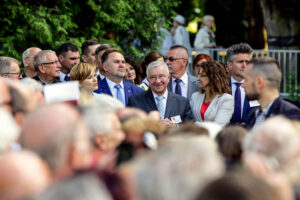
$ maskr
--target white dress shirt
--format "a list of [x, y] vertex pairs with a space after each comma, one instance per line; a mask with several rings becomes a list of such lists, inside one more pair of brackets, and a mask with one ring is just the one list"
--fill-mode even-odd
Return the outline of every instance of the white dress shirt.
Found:
[[[117, 99], [117, 89], [113, 86], [117, 85], [119, 85], [113, 82], [108, 78], [106, 76], [107, 83], [113, 96], [113, 97]], [[124, 85], [122, 80], [120, 84], [119, 84], [121, 87], [121, 92], [123, 96], [124, 102], [125, 100], [125, 98]]]
[[[183, 96], [187, 98], [188, 86], [188, 76], [186, 71], [181, 78], [180, 76], [181, 81], [180, 83], [182, 95]], [[176, 83], [177, 84], [175, 81], [176, 79], [172, 77], [172, 90], [175, 94]]]
[[[162, 96], [164, 97], [163, 100], [164, 109], [163, 112], [165, 114], [167, 104], [168, 90], [166, 90], [166, 91]], [[157, 105], [158, 102], [156, 98], [158, 95], [153, 92], [152, 91], [153, 94], [156, 105]]]
[[69, 74], [66, 74], [60, 71], [59, 80], [62, 82], [66, 82], [65, 79], [66, 76], [69, 76]]

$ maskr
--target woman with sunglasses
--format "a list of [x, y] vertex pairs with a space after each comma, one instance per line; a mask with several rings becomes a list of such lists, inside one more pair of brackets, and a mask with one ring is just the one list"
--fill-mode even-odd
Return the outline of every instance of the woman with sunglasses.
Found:
[[234, 99], [231, 94], [231, 91], [229, 85], [229, 79], [225, 69], [219, 62], [212, 60], [200, 64], [199, 71], [197, 75], [200, 89], [199, 92], [194, 93], [191, 98], [191, 106], [195, 119], [200, 122], [209, 121], [214, 122], [223, 126], [229, 123], [233, 113], [234, 109]]

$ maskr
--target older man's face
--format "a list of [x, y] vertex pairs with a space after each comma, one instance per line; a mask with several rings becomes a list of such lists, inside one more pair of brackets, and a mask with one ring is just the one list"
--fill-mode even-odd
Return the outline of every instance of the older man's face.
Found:
[[167, 59], [166, 62], [169, 68], [170, 73], [172, 76], [172, 77], [177, 79], [178, 78], [182, 77], [186, 70], [187, 62], [188, 64], [188, 59], [187, 54], [184, 49], [183, 49], [177, 48], [179, 49], [173, 49], [168, 51], [166, 59]]
[[159, 96], [163, 95], [165, 92], [170, 79], [170, 76], [168, 72], [164, 67], [165, 66], [159, 65], [161, 66], [156, 67], [149, 71], [147, 78], [150, 85], [151, 90], [156, 94]]
[[46, 74], [51, 77], [56, 78], [54, 77], [59, 77], [60, 71], [61, 66], [56, 55], [53, 53], [48, 53], [46, 54], [47, 62], [41, 64], [40, 67], [40, 71], [45, 74]]

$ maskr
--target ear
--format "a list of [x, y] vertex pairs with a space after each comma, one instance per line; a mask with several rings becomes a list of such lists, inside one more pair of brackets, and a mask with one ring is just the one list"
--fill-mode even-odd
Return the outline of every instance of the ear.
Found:
[[262, 88], [265, 84], [265, 79], [264, 81], [263, 77], [259, 76], [257, 79], [257, 83], [259, 88]]
[[102, 66], [105, 72], [107, 72], [108, 71], [108, 67], [107, 63], [103, 63]]
[[228, 62], [226, 66], [226, 68], [227, 72], [232, 70], [232, 62]]
[[87, 57], [84, 55], [81, 56], [81, 57], [84, 62], [87, 62]]
[[45, 72], [43, 65], [39, 65], [38, 67], [40, 72], [42, 73], [46, 73]]
[[61, 55], [59, 55], [58, 58], [61, 63], [64, 59], [65, 58]]
[[18, 112], [16, 113], [15, 113], [14, 117], [15, 121], [19, 127], [22, 127], [24, 117], [24, 113], [22, 112]]
[[97, 148], [101, 150], [101, 151], [105, 151], [106, 148], [107, 150], [107, 141], [108, 143], [107, 138], [105, 135], [96, 135], [94, 138], [94, 142]]
[[23, 61], [25, 67], [28, 66], [28, 58], [24, 58]]

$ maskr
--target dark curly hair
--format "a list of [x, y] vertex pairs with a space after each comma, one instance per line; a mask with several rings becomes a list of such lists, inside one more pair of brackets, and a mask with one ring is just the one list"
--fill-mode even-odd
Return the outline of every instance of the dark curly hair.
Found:
[[[209, 80], [208, 86], [206, 91], [205, 92], [208, 94], [220, 94], [226, 93], [231, 94], [231, 90], [229, 84], [229, 77], [226, 71], [222, 65], [218, 62], [214, 60], [209, 61], [205, 62], [204, 62], [200, 64], [200, 69], [203, 69], [203, 73], [206, 74]], [[200, 88], [200, 92], [203, 93], [204, 93], [204, 90]]]
[[131, 65], [133, 68], [136, 74], [136, 77], [134, 81], [135, 84], [139, 84], [140, 82], [140, 78], [138, 76], [138, 72], [140, 67], [139, 66], [137, 62], [132, 58], [128, 56], [125, 57], [125, 62]]

